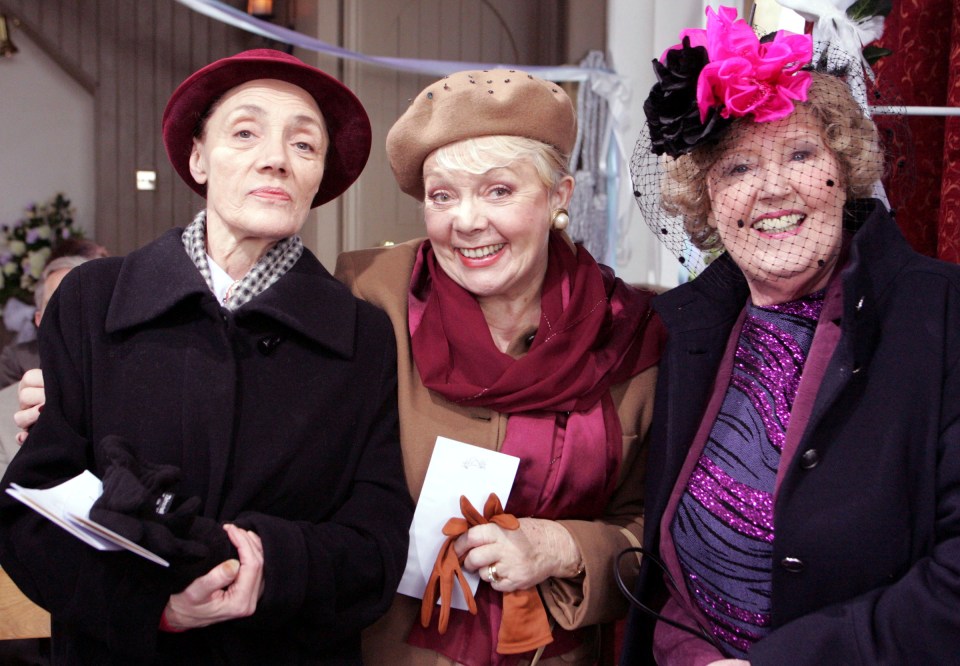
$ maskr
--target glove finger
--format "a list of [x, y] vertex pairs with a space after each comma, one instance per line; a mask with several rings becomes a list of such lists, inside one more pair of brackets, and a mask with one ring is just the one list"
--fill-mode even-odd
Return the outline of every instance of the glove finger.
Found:
[[508, 530], [514, 530], [519, 529], [520, 525], [519, 520], [512, 514], [502, 513], [491, 518], [490, 522], [496, 524], [502, 528]]
[[490, 493], [484, 505], [484, 517], [488, 520], [494, 516], [503, 513], [503, 508], [499, 498], [495, 493]]
[[421, 605], [421, 625], [425, 628], [429, 626], [437, 596], [440, 575], [439, 568], [436, 564], [430, 578], [427, 583]]
[[90, 519], [108, 529], [136, 543], [140, 543], [143, 535], [143, 530], [144, 524], [138, 518], [131, 516], [105, 508], [95, 506], [90, 509]]
[[441, 635], [446, 632], [449, 620], [452, 597], [453, 582], [451, 575], [442, 575], [439, 580], [440, 588], [440, 611], [438, 623], [438, 630]]
[[113, 466], [107, 469], [103, 478], [103, 492], [94, 505], [120, 512], [134, 513], [144, 507], [147, 497], [146, 491], [143, 486], [132, 472], [126, 468]]
[[460, 508], [462, 514], [470, 525], [475, 525], [482, 524], [486, 522], [483, 517], [473, 506], [465, 496], [461, 495], [460, 502]]
[[[145, 522], [143, 526], [143, 536], [139, 543], [150, 550], [173, 562], [182, 562], [202, 560], [211, 556], [211, 549], [205, 544], [199, 541], [180, 538], [164, 525], [152, 522]], [[210, 568], [224, 559], [218, 557], [213, 557], [216, 561]]]
[[461, 589], [471, 614], [476, 615], [478, 611], [475, 599], [468, 582], [465, 578], [461, 568], [458, 566], [454, 572], [460, 584]]
[[444, 535], [450, 537], [456, 537], [466, 532], [469, 526], [466, 520], [462, 518], [450, 518], [444, 526], [442, 530]]

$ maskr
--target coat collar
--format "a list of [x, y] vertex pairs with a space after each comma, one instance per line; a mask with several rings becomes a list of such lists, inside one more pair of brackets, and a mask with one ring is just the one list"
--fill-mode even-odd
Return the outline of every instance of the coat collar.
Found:
[[[357, 300], [328, 273], [311, 252], [305, 251], [295, 265], [273, 285], [233, 313], [239, 323], [257, 315], [269, 318], [342, 356], [350, 357], [354, 350]], [[182, 229], [171, 229], [157, 240], [124, 258], [106, 317], [106, 332], [113, 333], [145, 324], [165, 314], [184, 301], [194, 299], [207, 310], [213, 307], [229, 313], [214, 302], [215, 298], [184, 249], [181, 239]]]
[[848, 218], [857, 230], [852, 243], [849, 258], [841, 273], [844, 285], [844, 319], [850, 321], [874, 310], [883, 294], [889, 289], [898, 276], [911, 260], [918, 256], [909, 246], [884, 204], [875, 198], [856, 201], [850, 208], [854, 212]]
[[718, 257], [695, 279], [656, 297], [653, 303], [671, 334], [702, 329], [707, 329], [731, 323], [731, 318], [735, 318], [746, 302], [749, 292], [746, 279], [727, 252]]

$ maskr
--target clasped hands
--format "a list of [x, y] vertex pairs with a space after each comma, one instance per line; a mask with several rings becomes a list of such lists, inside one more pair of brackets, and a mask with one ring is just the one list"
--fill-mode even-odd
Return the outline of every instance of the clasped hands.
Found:
[[[556, 521], [533, 518], [519, 518], [519, 529], [507, 530], [493, 523], [479, 525], [472, 527], [454, 541], [454, 548], [464, 570], [478, 573], [499, 592], [510, 592], [534, 587], [551, 577], [562, 578], [575, 576], [579, 570], [580, 556], [578, 547], [569, 532]], [[490, 581], [488, 574], [490, 565], [496, 566], [497, 581]]]
[[[239, 560], [233, 559], [223, 562], [192, 582], [182, 591], [171, 596], [164, 610], [165, 626], [177, 631], [202, 627], [225, 621], [249, 616], [254, 613], [264, 589], [263, 567], [264, 561], [263, 547], [259, 535], [227, 523], [223, 528], [238, 553]], [[44, 385], [41, 370], [28, 370], [19, 384], [18, 395], [21, 409], [15, 414], [14, 421], [22, 429], [17, 436], [18, 443], [23, 444], [29, 429], [36, 421], [44, 403]]]
[[164, 618], [167, 626], [176, 631], [198, 628], [229, 620], [247, 617], [254, 613], [264, 588], [263, 568], [264, 558], [262, 543], [258, 534], [227, 523], [224, 529], [238, 553], [239, 560], [233, 559], [225, 561], [191, 583], [181, 592], [171, 596], [164, 610]]

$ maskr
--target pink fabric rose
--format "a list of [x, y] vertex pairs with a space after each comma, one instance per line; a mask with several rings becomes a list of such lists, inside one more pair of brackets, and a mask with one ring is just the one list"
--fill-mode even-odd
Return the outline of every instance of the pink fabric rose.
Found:
[[[721, 6], [717, 12], [707, 7], [707, 29], [688, 29], [681, 32], [681, 42], [685, 36], [689, 38], [691, 46], [705, 46], [710, 60], [700, 74], [697, 86], [697, 99], [701, 122], [705, 121], [711, 108], [719, 108], [722, 118], [741, 117], [751, 114], [755, 122], [766, 122], [780, 119], [792, 113], [794, 101], [805, 101], [811, 81], [810, 73], [800, 70], [811, 61], [813, 50], [811, 36], [779, 31], [771, 42], [762, 43], [747, 23], [737, 17], [735, 8]], [[661, 59], [665, 63], [666, 51]]]

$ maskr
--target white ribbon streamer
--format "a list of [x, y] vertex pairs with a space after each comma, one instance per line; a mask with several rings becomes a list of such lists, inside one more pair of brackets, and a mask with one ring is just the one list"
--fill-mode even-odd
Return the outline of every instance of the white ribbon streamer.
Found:
[[441, 76], [468, 69], [483, 69], [506, 68], [521, 69], [545, 79], [558, 82], [573, 81], [585, 81], [596, 77], [620, 80], [619, 76], [610, 71], [572, 66], [551, 67], [494, 63], [436, 60], [372, 56], [347, 49], [281, 26], [257, 18], [217, 0], [176, 0], [181, 4], [199, 13], [221, 22], [268, 39], [345, 59], [352, 60], [386, 68], [426, 75]]

